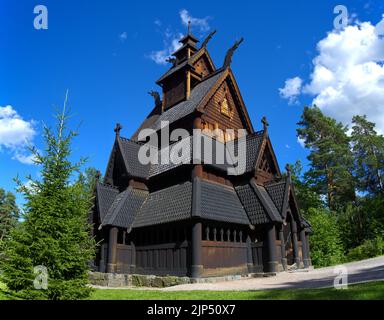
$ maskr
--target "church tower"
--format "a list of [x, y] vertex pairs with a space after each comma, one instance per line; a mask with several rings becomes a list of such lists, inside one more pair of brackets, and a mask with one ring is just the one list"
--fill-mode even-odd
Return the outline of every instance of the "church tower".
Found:
[[[150, 91], [155, 101], [148, 114], [131, 138], [123, 138], [120, 133], [122, 127], [117, 124], [115, 137], [103, 182], [98, 182], [96, 188], [95, 207], [92, 217], [95, 227], [95, 235], [102, 244], [95, 260], [95, 270], [106, 272], [185, 276], [194, 278], [233, 274], [241, 274], [275, 272], [289, 268], [301, 268], [310, 266], [308, 238], [312, 227], [301, 217], [288, 167], [286, 176], [282, 176], [269, 135], [269, 124], [264, 116], [260, 130], [254, 130], [231, 67], [232, 58], [243, 39], [238, 40], [227, 50], [222, 65], [216, 68], [206, 46], [216, 31], [211, 32], [199, 46], [199, 40], [191, 33], [190, 24], [187, 33], [180, 41], [181, 46], [168, 60], [170, 67], [156, 82], [161, 88], [161, 92]], [[182, 128], [192, 135], [194, 129], [200, 129], [226, 151], [229, 158], [236, 158], [244, 164], [243, 170], [230, 175], [228, 169], [233, 169], [236, 164], [228, 162], [218, 164], [217, 160], [196, 162], [193, 157], [196, 146], [191, 135], [163, 149], [159, 146], [152, 146], [161, 154], [166, 151], [171, 158], [177, 156], [182, 147], [188, 147], [180, 162], [164, 163], [160, 161], [142, 164], [138, 156], [146, 141], [139, 141], [139, 133], [144, 129], [149, 129], [160, 137], [164, 129], [163, 122], [168, 124], [167, 130]]]

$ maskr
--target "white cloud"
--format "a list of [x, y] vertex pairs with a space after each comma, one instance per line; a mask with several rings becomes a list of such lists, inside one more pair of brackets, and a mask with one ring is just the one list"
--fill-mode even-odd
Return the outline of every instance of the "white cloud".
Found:
[[149, 56], [155, 63], [160, 64], [166, 64], [166, 60], [169, 56], [169, 51], [167, 50], [161, 50], [157, 51], [153, 51]]
[[128, 32], [123, 31], [125, 32], [122, 32], [119, 36], [120, 40], [123, 42], [125, 42], [126, 41], [128, 36], [127, 33]]
[[2, 108], [0, 105], [0, 150], [4, 149], [8, 151], [13, 155], [12, 158], [18, 160], [23, 163], [33, 163], [31, 155], [27, 155], [26, 147], [31, 143], [33, 139], [36, 134], [33, 121], [27, 121], [23, 120], [13, 107], [9, 105]]
[[206, 32], [210, 30], [210, 27], [208, 21], [211, 17], [200, 18], [192, 17], [186, 9], [182, 9], [179, 13], [182, 23], [184, 26], [188, 26], [188, 22], [190, 21], [191, 23], [191, 27], [198, 27], [200, 32]]
[[[348, 125], [355, 114], [366, 114], [369, 120], [375, 122], [379, 131], [384, 133], [384, 26], [384, 19], [376, 26], [369, 22], [359, 22], [355, 25], [350, 25], [340, 31], [333, 30], [317, 44], [318, 55], [313, 60], [313, 69], [308, 83], [302, 86], [301, 93], [313, 95], [313, 103], [320, 107], [324, 113]], [[285, 98], [291, 99], [290, 95], [286, 94]]]
[[34, 164], [35, 162], [35, 156], [32, 154], [27, 155], [22, 153], [19, 153], [19, 151], [16, 151], [14, 157], [13, 155], [12, 159], [15, 159], [24, 164]]
[[149, 55], [149, 58], [153, 60], [156, 63], [162, 65], [167, 64], [166, 59], [174, 52], [179, 48], [181, 47], [181, 43], [179, 43], [179, 41], [183, 36], [184, 35], [180, 33], [176, 33], [172, 32], [168, 27], [163, 33], [163, 40], [164, 48], [160, 50], [156, 51], [152, 51]]
[[[179, 40], [185, 35], [168, 27], [163, 31], [158, 31], [162, 34], [163, 40], [163, 48], [159, 50], [154, 50], [147, 56], [157, 64], [163, 65], [167, 64], [166, 59], [171, 56], [171, 54], [181, 47]], [[183, 26], [188, 26], [188, 21], [191, 21], [191, 27], [198, 28], [199, 32], [203, 33], [209, 31], [210, 27], [208, 21], [211, 17], [200, 18], [192, 17], [186, 9], [182, 9], [179, 13], [181, 21]], [[163, 26], [163, 24], [160, 20], [156, 19], [153, 23], [159, 28]]]
[[301, 92], [302, 83], [302, 79], [298, 77], [294, 77], [294, 78], [287, 79], [285, 82], [285, 86], [283, 88], [279, 88], [279, 92], [282, 97], [288, 99], [289, 103], [289, 104], [293, 104], [297, 102], [297, 97]]
[[305, 140], [301, 138], [297, 137], [297, 141], [300, 146], [304, 148], [305, 148]]

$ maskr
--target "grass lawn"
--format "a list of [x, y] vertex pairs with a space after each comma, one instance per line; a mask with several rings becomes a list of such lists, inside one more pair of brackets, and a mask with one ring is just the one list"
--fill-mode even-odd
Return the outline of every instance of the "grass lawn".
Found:
[[[347, 289], [337, 290], [332, 288], [314, 289], [282, 289], [258, 291], [175, 291], [171, 292], [156, 290], [132, 289], [96, 289], [90, 299], [95, 300], [278, 300], [282, 299], [293, 300], [314, 300], [319, 299], [342, 300], [371, 300], [375, 299], [384, 300], [384, 281], [378, 281], [361, 284], [351, 285]], [[13, 298], [7, 291], [4, 285], [0, 283], [0, 300], [7, 300]]]
[[282, 289], [258, 291], [178, 291], [170, 292], [155, 290], [113, 289], [97, 289], [93, 294], [91, 299], [100, 300], [152, 300], [217, 300], [275, 300], [279, 299], [298, 300], [304, 299], [311, 300], [321, 299], [340, 300], [368, 300], [377, 299], [384, 300], [384, 281], [372, 282], [361, 284], [351, 285], [346, 289], [337, 290], [333, 288], [315, 289]]

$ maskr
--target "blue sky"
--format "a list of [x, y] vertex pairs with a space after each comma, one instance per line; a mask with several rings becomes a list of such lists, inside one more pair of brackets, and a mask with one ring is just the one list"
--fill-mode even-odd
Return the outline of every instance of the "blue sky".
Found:
[[[208, 48], [216, 66], [221, 66], [226, 51], [241, 35], [245, 39], [234, 56], [232, 67], [255, 129], [261, 129], [261, 116], [267, 116], [270, 124], [270, 136], [281, 167], [298, 159], [305, 161], [307, 152], [297, 141], [296, 128], [303, 106], [317, 100], [329, 114], [347, 123], [346, 109], [329, 109], [336, 100], [331, 100], [322, 81], [314, 71], [327, 64], [321, 59], [331, 54], [333, 66], [357, 59], [348, 55], [360, 50], [379, 51], [366, 62], [376, 68], [363, 85], [369, 85], [370, 99], [379, 104], [384, 101], [378, 90], [383, 83], [382, 69], [383, 47], [375, 41], [370, 48], [339, 51], [329, 49], [329, 33], [341, 34], [333, 30], [334, 7], [341, 3], [348, 8], [350, 24], [358, 27], [342, 34], [344, 38], [342, 45], [373, 32], [371, 27], [379, 23], [384, 12], [383, 1], [237, 1], [232, 3], [219, 1], [29, 1], [0, 0], [0, 17], [2, 24], [0, 32], [0, 105], [3, 109], [3, 121], [7, 118], [22, 126], [15, 136], [0, 127], [0, 186], [13, 191], [15, 186], [12, 180], [18, 173], [22, 179], [30, 172], [35, 177], [39, 168], [28, 163], [28, 155], [22, 142], [16, 140], [24, 135], [37, 147], [41, 147], [42, 124], [53, 124], [54, 106], [61, 106], [67, 89], [69, 89], [69, 105], [74, 113], [73, 126], [81, 122], [79, 136], [74, 143], [74, 160], [84, 155], [89, 157], [89, 164], [104, 172], [114, 137], [113, 127], [117, 121], [123, 125], [122, 135], [129, 137], [148, 113], [152, 105], [152, 99], [146, 92], [158, 89], [154, 81], [170, 67], [158, 60], [172, 48], [172, 41], [187, 31], [181, 12], [192, 18], [192, 32], [202, 39], [210, 30], [218, 29]], [[48, 30], [37, 30], [33, 28], [34, 6], [42, 4], [48, 8]], [[337, 87], [336, 92], [353, 101], [362, 97]], [[332, 76], [342, 78], [348, 77], [349, 67], [344, 65], [344, 74], [329, 67]], [[375, 112], [361, 102], [354, 111], [369, 114]], [[323, 40], [322, 52], [315, 48]], [[315, 57], [321, 57], [314, 63]]]

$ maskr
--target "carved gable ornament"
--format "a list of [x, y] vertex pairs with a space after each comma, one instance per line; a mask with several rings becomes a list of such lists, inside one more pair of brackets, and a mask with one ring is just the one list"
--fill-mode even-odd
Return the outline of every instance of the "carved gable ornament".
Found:
[[227, 91], [225, 86], [224, 89], [224, 98], [219, 102], [220, 110], [221, 113], [231, 118], [232, 118], [233, 110], [233, 109], [230, 105], [227, 98]]

